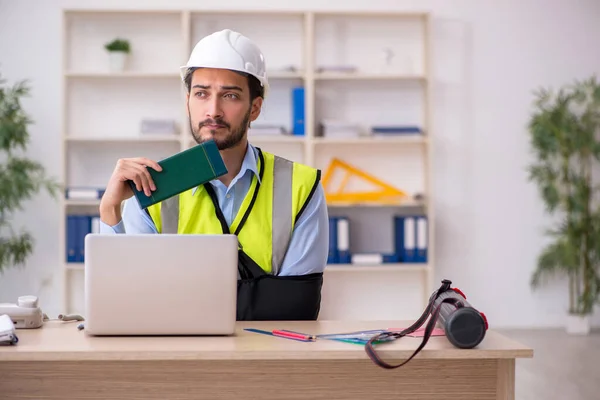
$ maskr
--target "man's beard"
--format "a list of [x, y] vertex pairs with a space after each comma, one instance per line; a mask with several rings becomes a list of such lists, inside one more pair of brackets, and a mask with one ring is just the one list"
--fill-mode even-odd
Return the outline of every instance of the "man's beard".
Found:
[[[243, 139], [247, 131], [248, 125], [249, 123], [251, 110], [249, 109], [240, 125], [232, 129], [230, 124], [220, 119], [208, 119], [201, 121], [195, 129], [194, 128], [191, 122], [191, 117], [189, 117], [190, 128], [194, 140], [199, 144], [211, 139], [214, 140], [219, 150], [224, 150], [238, 145]], [[207, 125], [210, 125], [215, 124], [224, 126], [225, 128], [229, 130], [229, 134], [223, 139], [217, 138], [216, 134], [216, 130], [211, 130], [212, 137], [205, 139], [201, 137], [200, 130]]]

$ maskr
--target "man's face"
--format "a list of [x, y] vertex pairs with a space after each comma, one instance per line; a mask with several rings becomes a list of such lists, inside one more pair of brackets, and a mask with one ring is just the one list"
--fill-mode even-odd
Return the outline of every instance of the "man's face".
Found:
[[260, 109], [262, 102], [262, 98], [256, 98], [251, 104], [247, 78], [232, 71], [220, 69], [203, 68], [194, 71], [191, 82], [191, 88], [187, 98], [187, 105], [190, 125], [194, 139], [198, 144], [213, 138], [220, 150], [228, 149], [242, 143], [245, 137], [249, 123], [257, 118], [260, 113]]

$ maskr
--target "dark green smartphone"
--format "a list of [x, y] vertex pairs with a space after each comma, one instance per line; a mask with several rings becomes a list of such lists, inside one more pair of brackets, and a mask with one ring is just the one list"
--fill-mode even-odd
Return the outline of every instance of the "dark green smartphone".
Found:
[[155, 204], [219, 177], [228, 172], [215, 142], [211, 140], [194, 146], [157, 162], [163, 169], [159, 172], [148, 166], [147, 168], [157, 188], [148, 196], [141, 190], [137, 190], [135, 183], [130, 180], [128, 182], [141, 208], [145, 209]]

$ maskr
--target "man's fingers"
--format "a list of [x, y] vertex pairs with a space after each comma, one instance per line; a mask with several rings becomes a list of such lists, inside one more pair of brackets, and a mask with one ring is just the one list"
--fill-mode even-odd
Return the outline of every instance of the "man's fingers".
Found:
[[137, 191], [143, 191], [147, 196], [151, 196], [152, 191], [156, 190], [156, 186], [147, 167], [153, 168], [159, 171], [163, 169], [157, 163], [147, 158], [139, 157], [141, 158], [125, 159], [119, 161], [118, 166], [120, 173], [121, 179], [126, 180], [131, 180], [135, 183]]
[[142, 184], [141, 180], [138, 175], [135, 175], [130, 178], [135, 184], [137, 190], [140, 191], [142, 190]]
[[139, 175], [139, 179], [140, 179], [142, 183], [143, 191], [148, 197], [151, 196], [152, 191], [150, 183], [148, 180], [148, 179], [145, 174], [144, 175], [143, 173]]
[[162, 167], [155, 161], [144, 157], [139, 157], [141, 158], [133, 159], [137, 162], [152, 168], [157, 171], [162, 171]]
[[134, 166], [134, 167], [139, 178], [142, 183], [144, 193], [148, 196], [151, 196], [151, 192], [157, 189], [156, 188], [154, 183], [149, 172], [145, 166], [138, 164]]

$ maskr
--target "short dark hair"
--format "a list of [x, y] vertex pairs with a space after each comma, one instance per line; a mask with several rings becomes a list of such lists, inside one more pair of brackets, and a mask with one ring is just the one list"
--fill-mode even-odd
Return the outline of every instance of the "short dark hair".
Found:
[[[238, 71], [233, 71], [247, 78], [250, 96], [250, 102], [252, 102], [255, 98], [260, 97], [264, 98], [264, 88], [256, 77], [247, 73], [242, 72]], [[193, 72], [200, 68], [196, 67], [191, 67], [187, 69], [184, 77], [184, 81], [188, 94], [191, 89], [191, 84]]]

